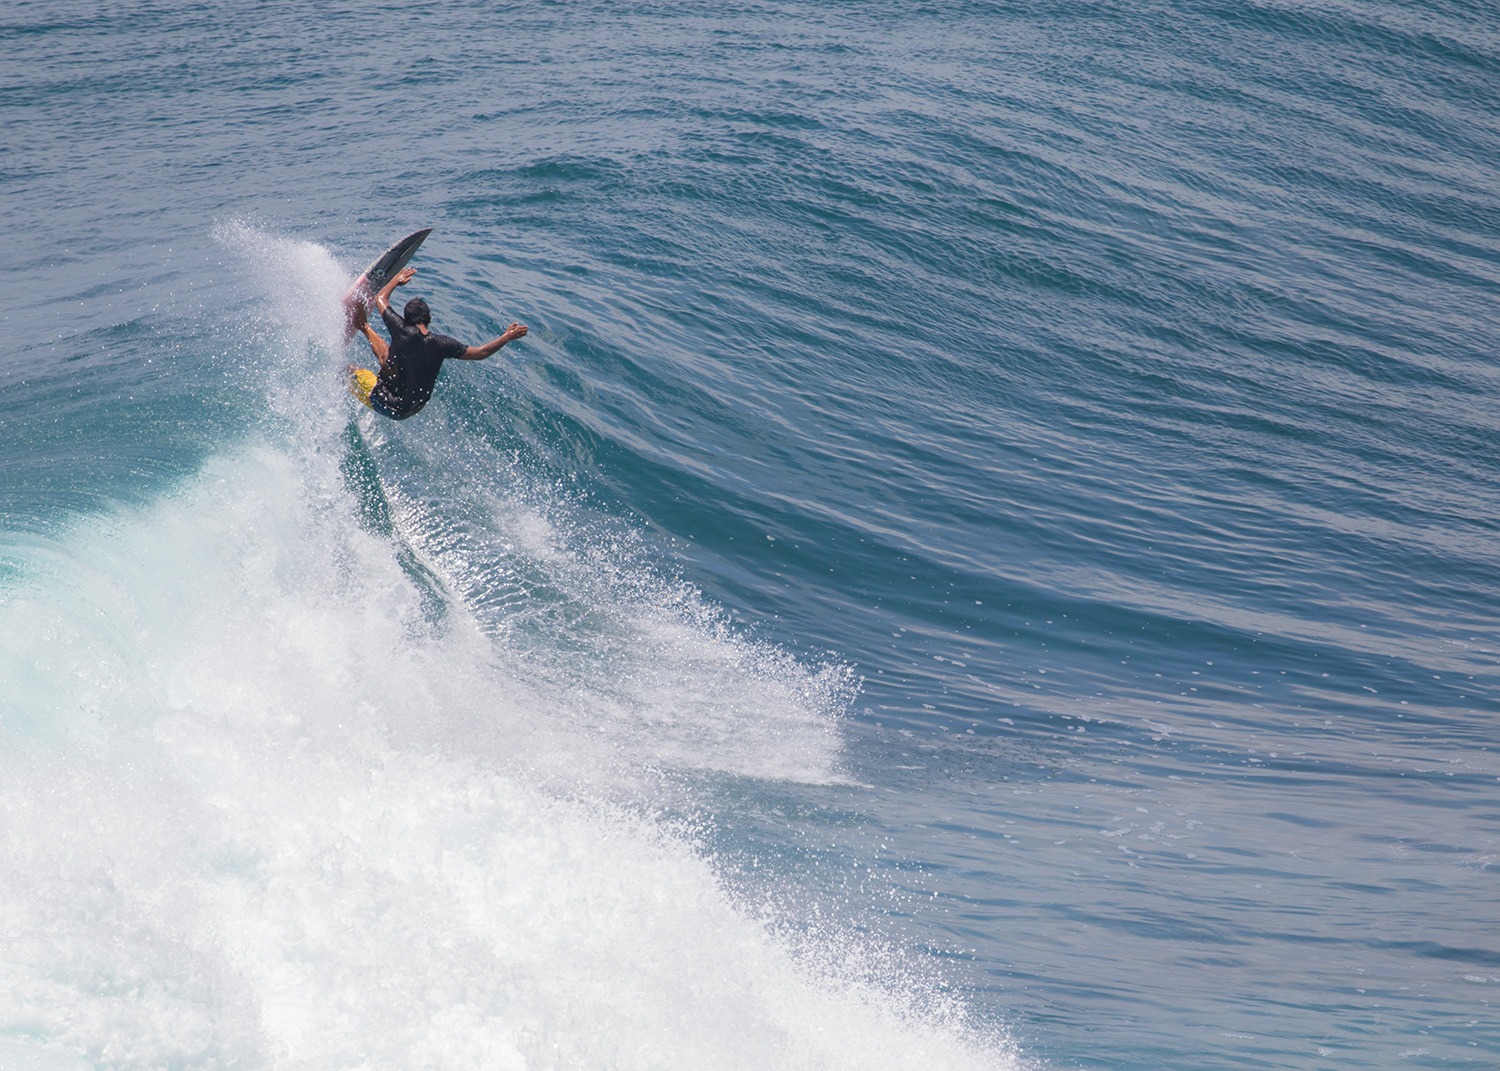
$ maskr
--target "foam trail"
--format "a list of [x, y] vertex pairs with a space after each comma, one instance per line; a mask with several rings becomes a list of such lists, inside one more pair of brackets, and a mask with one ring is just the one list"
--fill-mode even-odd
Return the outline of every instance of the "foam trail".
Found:
[[[160, 1069], [534, 1068], [1015, 1067], [1004, 1045], [972, 1036], [940, 986], [909, 979], [860, 942], [807, 934], [739, 904], [689, 839], [610, 800], [585, 772], [638, 758], [618, 735], [571, 732], [587, 693], [528, 671], [449, 589], [450, 612], [435, 619], [394, 537], [364, 526], [339, 469], [338, 437], [305, 430], [288, 446], [276, 427], [206, 464], [196, 478], [152, 505], [82, 522], [45, 552], [25, 547], [23, 577], [0, 595], [0, 914], [0, 1063], [43, 1071]], [[665, 611], [653, 624], [692, 650], [731, 652], [691, 672], [754, 682], [732, 645]], [[270, 356], [272, 373], [337, 359], [304, 330]], [[321, 404], [342, 404], [335, 382], [287, 401], [280, 417], [294, 429]], [[652, 728], [691, 718], [686, 707], [634, 725], [629, 740], [649, 741]], [[578, 772], [560, 795], [560, 771]]]
[[[541, 718], [525, 729], [548, 737], [533, 753], [535, 763], [552, 765], [571, 781], [582, 771], [628, 781], [643, 769], [712, 770], [734, 775], [823, 783], [842, 780], [836, 717], [852, 697], [853, 679], [846, 666], [803, 667], [774, 648], [735, 636], [718, 611], [688, 586], [663, 579], [618, 530], [601, 533], [577, 522], [568, 502], [471, 433], [458, 446], [445, 438], [435, 410], [418, 423], [396, 426], [361, 412], [359, 435], [344, 435], [353, 408], [340, 386], [342, 318], [336, 301], [350, 275], [320, 246], [271, 235], [239, 222], [222, 228], [224, 245], [256, 267], [249, 274], [254, 317], [249, 332], [262, 350], [250, 363], [268, 398], [268, 412], [305, 460], [299, 479], [333, 498], [344, 494], [348, 470], [336, 481], [326, 455], [360, 458], [387, 519], [379, 527], [397, 543], [410, 574], [434, 575], [446, 595], [462, 603], [505, 654], [528, 664], [528, 685], [549, 691], [553, 709], [567, 707], [568, 719]], [[347, 356], [369, 359], [359, 344]]]

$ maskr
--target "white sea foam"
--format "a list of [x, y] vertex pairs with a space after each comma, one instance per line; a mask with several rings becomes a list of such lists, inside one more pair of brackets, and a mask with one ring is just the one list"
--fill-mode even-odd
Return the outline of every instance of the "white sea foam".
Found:
[[[320, 393], [281, 412], [300, 435], [296, 451], [271, 434], [207, 462], [197, 477], [155, 504], [82, 523], [0, 597], [0, 932], [0, 1063], [29, 1071], [156, 1069], [969, 1067], [1013, 1065], [1001, 1047], [969, 1037], [959, 1011], [932, 988], [913, 986], [860, 941], [803, 933], [736, 900], [692, 840], [622, 802], [620, 778], [648, 763], [752, 777], [837, 778], [836, 710], [817, 674], [719, 628], [689, 591], [676, 602], [626, 601], [611, 623], [612, 692], [521, 658], [464, 600], [468, 566], [397, 502], [393, 533], [366, 530], [339, 470], [339, 440], [308, 425]], [[554, 578], [593, 568], [554, 523], [516, 516], [534, 562], [556, 552], [567, 564]], [[268, 360], [272, 372], [329, 356], [305, 322]], [[436, 617], [411, 562], [434, 571], [448, 612]], [[623, 589], [597, 569], [576, 598]], [[770, 729], [748, 732], [758, 707]], [[321, 256], [297, 254], [318, 276]]]
[[[0, 1036], [27, 1039], [31, 1061], [82, 1057], [95, 1067], [813, 1067], [978, 1066], [984, 1062], [953, 1024], [904, 1014], [905, 1001], [838, 943], [794, 954], [773, 923], [739, 907], [688, 841], [591, 796], [582, 771], [572, 799], [541, 788], [530, 776], [542, 724], [571, 716], [497, 663], [490, 642], [458, 613], [434, 628], [386, 542], [360, 531], [335, 503], [307, 494], [287, 456], [263, 447], [208, 465], [194, 486], [146, 511], [80, 530], [39, 588], [10, 592], [0, 614], [7, 673], [0, 902], [7, 947], [0, 980]], [[483, 723], [477, 754], [466, 754], [465, 732]]]

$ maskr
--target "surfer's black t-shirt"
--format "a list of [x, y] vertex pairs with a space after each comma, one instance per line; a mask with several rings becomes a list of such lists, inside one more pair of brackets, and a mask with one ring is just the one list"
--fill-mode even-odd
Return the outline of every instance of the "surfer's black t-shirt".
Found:
[[450, 336], [434, 333], [423, 334], [417, 327], [407, 325], [401, 316], [388, 308], [380, 312], [391, 337], [388, 359], [370, 393], [370, 405], [393, 419], [404, 419], [417, 413], [430, 399], [444, 359], [459, 358], [469, 347]]

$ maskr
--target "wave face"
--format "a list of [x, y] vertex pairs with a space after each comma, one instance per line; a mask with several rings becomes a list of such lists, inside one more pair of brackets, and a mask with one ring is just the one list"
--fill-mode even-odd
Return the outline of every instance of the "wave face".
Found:
[[[370, 414], [339, 424], [337, 380], [321, 368], [338, 336], [334, 284], [347, 277], [319, 248], [232, 225], [221, 237], [247, 263], [276, 265], [249, 352], [262, 363], [268, 411], [263, 425], [146, 505], [79, 519], [9, 588], [1, 625], [6, 655], [3, 908], [10, 930], [4, 1055], [40, 1066], [150, 1067], [547, 1066], [623, 1067], [906, 1066], [915, 1051], [952, 1066], [1006, 1066], [1008, 1059], [970, 1034], [960, 1008], [885, 952], [848, 934], [817, 937], [736, 894], [690, 827], [658, 812], [690, 805], [673, 778], [714, 776], [823, 785], [842, 779], [836, 724], [849, 688], [839, 667], [810, 670], [774, 648], [739, 638], [684, 584], [634, 575], [617, 542], [597, 548], [519, 501], [519, 480], [482, 481], [425, 507], [387, 491], [377, 469], [383, 435]], [[469, 538], [456, 538], [464, 518], [492, 518]]]
[[[0, 1071], [460, 1068], [1339, 1068], [1468, 1066], [1498, 1052], [1494, 794], [1500, 771], [1500, 450], [1497, 446], [1500, 44], [1487, 9], [1466, 3], [861, 5], [592, 3], [495, 9], [445, 0], [373, 14], [357, 4], [227, 10], [55, 0], [0, 11], [7, 56], [0, 231], [7, 235], [0, 460]], [[428, 408], [399, 425], [359, 410], [343, 392], [339, 297], [351, 276], [400, 234], [431, 224], [415, 284], [441, 331], [478, 343], [520, 319], [532, 333], [488, 362], [447, 367]]]
[[[10, 1067], [459, 1066], [904, 1066], [915, 1045], [956, 1066], [995, 1066], [962, 1042], [963, 1034], [889, 988], [894, 977], [850, 944], [811, 942], [737, 902], [686, 833], [604, 800], [593, 773], [621, 760], [607, 727], [560, 731], [559, 717], [598, 723], [608, 704], [550, 694], [536, 677], [510, 670], [471, 617], [452, 609], [437, 626], [387, 540], [365, 534], [345, 497], [319, 490], [315, 466], [261, 445], [207, 463], [191, 484], [145, 511], [84, 525], [48, 571], [46, 591], [12, 591], [3, 621], [7, 689], [1, 906], [7, 921], [4, 1054]], [[781, 773], [780, 743], [742, 746], [727, 764]], [[785, 683], [742, 672], [743, 703], [763, 693], [774, 717]], [[659, 731], [668, 760], [682, 760], [695, 744], [670, 724]], [[654, 709], [663, 722], [693, 711], [668, 699]], [[716, 641], [684, 625], [689, 651]], [[715, 683], [739, 672], [729, 651]], [[821, 713], [805, 700], [795, 709], [810, 723]], [[544, 787], [567, 775], [568, 797]]]

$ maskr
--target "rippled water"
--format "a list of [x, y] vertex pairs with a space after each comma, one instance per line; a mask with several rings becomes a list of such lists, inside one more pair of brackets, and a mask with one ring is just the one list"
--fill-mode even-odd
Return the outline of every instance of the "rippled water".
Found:
[[[1, 14], [6, 327], [0, 443], [0, 918], [0, 1063], [24, 1068], [761, 1067], [1483, 1067], [1496, 1058], [1500, 514], [1496, 344], [1500, 337], [1500, 22], [1471, 4], [526, 5], [496, 11], [442, 1], [402, 8], [16, 3]], [[337, 299], [349, 277], [399, 234], [431, 224], [416, 283], [441, 330], [477, 343], [519, 318], [532, 334], [489, 362], [446, 370], [432, 405], [400, 426], [358, 413], [340, 391]]]

